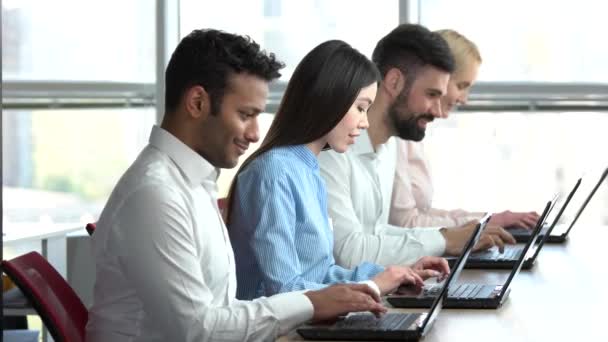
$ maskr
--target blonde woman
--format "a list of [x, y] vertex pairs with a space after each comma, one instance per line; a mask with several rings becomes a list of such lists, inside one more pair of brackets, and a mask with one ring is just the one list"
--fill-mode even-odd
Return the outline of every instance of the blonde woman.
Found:
[[[460, 225], [472, 220], [482, 218], [483, 212], [470, 212], [458, 209], [454, 210], [443, 210], [432, 207], [433, 186], [429, 170], [429, 165], [421, 142], [408, 141], [400, 139], [398, 145], [398, 158], [393, 188], [389, 222], [394, 225], [405, 227], [438, 226], [451, 226]], [[442, 109], [442, 118], [447, 118], [454, 107], [466, 103], [470, 89], [477, 78], [477, 73], [482, 61], [480, 53], [476, 45], [464, 36], [454, 30], [442, 30], [437, 31], [447, 42], [454, 57], [456, 67], [450, 78], [447, 90], [441, 101]], [[506, 227], [519, 227], [532, 228], [538, 219], [538, 214], [534, 212], [518, 212], [504, 211], [493, 215], [490, 223]]]

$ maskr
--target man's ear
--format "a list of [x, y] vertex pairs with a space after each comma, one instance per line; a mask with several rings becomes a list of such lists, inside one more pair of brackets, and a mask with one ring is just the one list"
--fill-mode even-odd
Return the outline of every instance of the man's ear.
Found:
[[401, 93], [405, 85], [405, 75], [402, 71], [397, 68], [391, 68], [386, 73], [383, 81], [383, 85], [387, 93], [394, 99]]
[[192, 118], [197, 119], [204, 118], [209, 115], [210, 111], [210, 100], [209, 95], [205, 89], [201, 85], [197, 85], [188, 89], [185, 95], [184, 100], [185, 108], [188, 114]]

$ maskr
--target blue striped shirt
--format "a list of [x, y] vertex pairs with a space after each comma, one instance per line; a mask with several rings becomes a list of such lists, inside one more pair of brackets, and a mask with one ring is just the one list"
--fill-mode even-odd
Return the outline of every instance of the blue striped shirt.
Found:
[[335, 264], [333, 253], [333, 233], [328, 220], [326, 187], [320, 173], [317, 159], [310, 149], [303, 145], [276, 148], [265, 153], [253, 161], [239, 174], [229, 229], [230, 237], [235, 254], [237, 277], [237, 299], [252, 299], [284, 292], [308, 289], [319, 289], [331, 284], [368, 280], [385, 269], [377, 264], [364, 263], [352, 269], [346, 269]]

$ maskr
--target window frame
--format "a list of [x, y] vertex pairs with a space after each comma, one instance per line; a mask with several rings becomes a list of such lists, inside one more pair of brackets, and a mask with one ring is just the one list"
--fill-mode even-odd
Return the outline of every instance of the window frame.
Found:
[[[495, 111], [499, 112], [514, 111], [600, 111], [608, 109], [608, 84], [577, 82], [573, 83], [559, 82], [478, 82], [472, 87], [467, 104], [459, 108], [464, 111]], [[406, 19], [402, 22], [421, 23], [421, 10], [425, 3], [421, 0], [401, 0], [399, 4], [404, 6], [401, 18]]]

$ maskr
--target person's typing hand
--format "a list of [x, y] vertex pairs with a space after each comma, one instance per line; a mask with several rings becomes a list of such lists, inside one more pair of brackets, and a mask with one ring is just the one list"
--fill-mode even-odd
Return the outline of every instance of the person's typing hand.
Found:
[[[466, 243], [468, 242], [478, 223], [477, 221], [472, 221], [459, 227], [443, 228], [440, 230], [446, 241], [446, 247], [445, 254], [453, 256], [457, 256], [461, 254]], [[482, 233], [476, 245], [474, 246], [473, 251], [478, 251], [487, 249], [496, 246], [502, 253], [505, 244], [515, 244], [516, 242], [513, 236], [501, 227], [492, 224], [488, 224]]]
[[314, 308], [313, 321], [328, 321], [351, 312], [369, 311], [378, 316], [388, 311], [380, 302], [380, 298], [376, 292], [366, 284], [340, 284], [327, 287], [321, 290], [311, 291], [304, 293], [310, 300]]
[[412, 265], [412, 269], [424, 280], [432, 277], [436, 277], [440, 280], [443, 280], [450, 273], [450, 269], [447, 260], [441, 257], [426, 256], [419, 259], [416, 263]]
[[531, 229], [535, 227], [538, 220], [540, 216], [535, 212], [518, 212], [504, 211], [493, 215], [489, 222], [491, 224], [497, 225], [503, 227], [509, 228], [510, 227], [520, 227], [528, 229]]
[[411, 284], [418, 287], [423, 287], [423, 279], [415, 270], [409, 267], [399, 266], [389, 266], [382, 272], [378, 274], [372, 279], [378, 287], [383, 295], [393, 291], [402, 284]]

